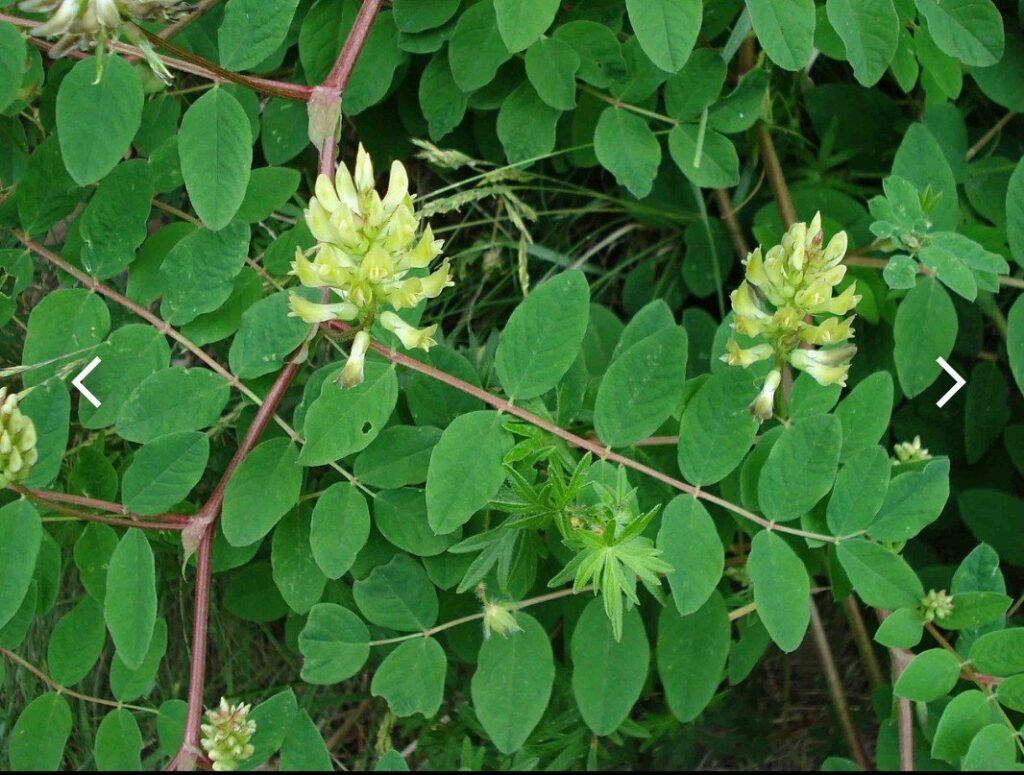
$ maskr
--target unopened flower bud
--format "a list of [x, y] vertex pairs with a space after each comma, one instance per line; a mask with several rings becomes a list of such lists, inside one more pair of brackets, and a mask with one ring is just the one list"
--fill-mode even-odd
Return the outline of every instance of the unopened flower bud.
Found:
[[31, 418], [21, 413], [18, 404], [18, 395], [5, 388], [0, 388], [0, 488], [12, 483], [25, 481], [38, 458], [36, 429]]
[[385, 312], [379, 317], [382, 326], [396, 335], [406, 349], [412, 349], [418, 348], [427, 351], [437, 342], [432, 338], [437, 329], [437, 325], [432, 325], [419, 329], [407, 323], [395, 313]]
[[937, 591], [932, 588], [921, 601], [921, 605], [923, 616], [926, 622], [931, 622], [936, 621], [940, 623], [952, 613], [954, 608], [953, 599], [945, 590], [941, 590]]
[[363, 382], [364, 378], [365, 357], [370, 343], [370, 335], [365, 331], [359, 331], [355, 336], [351, 344], [349, 357], [338, 376], [338, 383], [345, 388], [353, 387]]
[[489, 638], [492, 632], [502, 637], [507, 637], [511, 634], [522, 631], [516, 620], [511, 608], [506, 604], [491, 601], [484, 604], [483, 615], [484, 637]]
[[781, 382], [781, 370], [774, 369], [766, 376], [764, 384], [759, 394], [749, 406], [749, 410], [753, 416], [762, 422], [771, 418], [774, 412], [774, 400], [775, 394]]
[[256, 723], [248, 717], [251, 706], [247, 704], [230, 704], [222, 697], [219, 708], [206, 712], [206, 723], [201, 725], [202, 738], [201, 743], [215, 771], [235, 771], [241, 762], [253, 755], [254, 748], [250, 741], [256, 730]]

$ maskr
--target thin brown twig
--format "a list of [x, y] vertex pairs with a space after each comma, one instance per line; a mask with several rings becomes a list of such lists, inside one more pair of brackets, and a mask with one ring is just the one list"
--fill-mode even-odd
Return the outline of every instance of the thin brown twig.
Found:
[[739, 260], [745, 260], [750, 251], [749, 245], [746, 240], [743, 231], [729, 197], [728, 192], [723, 189], [714, 189], [713, 194], [717, 206], [730, 237], [736, 255]]
[[761, 122], [757, 127], [757, 137], [765, 170], [776, 201], [778, 211], [784, 228], [788, 228], [797, 222], [797, 216], [773, 141], [768, 128]]
[[841, 729], [852, 757], [863, 770], [871, 770], [872, 766], [866, 754], [852, 719], [842, 680], [836, 667], [835, 661], [815, 599], [812, 596], [809, 602], [811, 633], [820, 658], [831, 697]]
[[1006, 114], [983, 134], [967, 151], [965, 155], [966, 161], [970, 161], [1014, 118], [1018, 114], [1011, 111]]
[[188, 519], [177, 515], [164, 515], [165, 519], [148, 520], [134, 517], [134, 514], [127, 517], [114, 517], [103, 514], [94, 514], [74, 509], [57, 502], [48, 500], [23, 490], [15, 486], [10, 486], [10, 488], [33, 500], [51, 511], [80, 520], [100, 523], [120, 527], [154, 530], [182, 531], [188, 523]]
[[66, 695], [70, 697], [88, 702], [118, 709], [124, 709], [154, 714], [158, 713], [157, 709], [118, 702], [81, 693], [70, 689], [58, 683], [43, 671], [15, 653], [5, 648], [0, 648], [0, 654], [13, 663], [23, 668], [58, 693]]
[[[832, 536], [810, 532], [775, 523], [757, 515], [725, 499], [670, 476], [649, 466], [600, 446], [595, 442], [576, 435], [545, 419], [487, 391], [401, 353], [392, 350], [377, 342], [372, 342], [370, 347], [389, 361], [412, 369], [479, 399], [502, 412], [515, 416], [562, 439], [573, 446], [591, 453], [601, 459], [614, 462], [637, 471], [681, 491], [730, 511], [766, 529], [829, 543], [836, 543], [840, 540]], [[322, 324], [328, 328], [346, 332], [351, 328], [338, 320]]]

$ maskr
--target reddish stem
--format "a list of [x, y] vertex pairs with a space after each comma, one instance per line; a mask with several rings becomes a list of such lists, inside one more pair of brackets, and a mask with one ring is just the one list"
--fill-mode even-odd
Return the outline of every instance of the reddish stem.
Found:
[[[261, 404], [256, 416], [218, 483], [187, 533], [199, 539], [196, 571], [192, 653], [186, 724], [182, 747], [169, 765], [169, 769], [190, 769], [200, 754], [199, 737], [204, 697], [213, 532], [213, 526], [220, 513], [227, 484], [234, 472], [262, 436], [277, 407], [299, 370], [299, 354], [305, 348], [304, 344], [281, 371]], [[365, 0], [325, 83], [310, 93], [326, 90], [326, 97], [339, 101], [383, 0]], [[320, 152], [319, 172], [333, 177], [336, 150], [333, 133], [329, 133]], [[197, 537], [194, 530], [202, 531]]]

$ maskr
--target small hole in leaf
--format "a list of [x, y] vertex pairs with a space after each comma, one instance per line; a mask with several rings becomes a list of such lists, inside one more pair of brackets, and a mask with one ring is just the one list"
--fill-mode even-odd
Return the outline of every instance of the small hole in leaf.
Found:
[[372, 423], [368, 421], [363, 424], [361, 433], [368, 434], [372, 428]]

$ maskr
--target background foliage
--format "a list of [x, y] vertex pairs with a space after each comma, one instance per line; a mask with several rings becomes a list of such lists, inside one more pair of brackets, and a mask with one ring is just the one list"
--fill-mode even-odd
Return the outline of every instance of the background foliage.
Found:
[[[746, 766], [1000, 769], [1018, 767], [1024, 694], [1024, 635], [1019, 616], [1024, 545], [1024, 317], [1023, 6], [1010, 0], [394, 0], [377, 14], [343, 95], [340, 158], [350, 164], [361, 141], [382, 171], [393, 158], [406, 160], [420, 206], [453, 259], [458, 286], [416, 314], [440, 325], [440, 344], [425, 355], [397, 355], [384, 331], [361, 386], [343, 391], [332, 379], [345, 359], [337, 331], [311, 341], [307, 325], [286, 315], [292, 253], [314, 245], [301, 215], [320, 164], [303, 102], [329, 75], [360, 11], [356, 0], [207, 1], [160, 51], [176, 76], [164, 87], [129, 46], [108, 55], [99, 80], [94, 57], [49, 60], [13, 2], [0, 2], [0, 375], [37, 426], [39, 459], [23, 487], [0, 490], [0, 761], [7, 768], [164, 768], [183, 746], [193, 654], [209, 656], [192, 713], [225, 697], [254, 703], [254, 752], [243, 768], [577, 768]], [[764, 373], [721, 363], [730, 330], [729, 296], [750, 246], [777, 244], [786, 226], [821, 211], [826, 233], [849, 232], [848, 279], [861, 293], [849, 386], [822, 388], [804, 374], [792, 384], [787, 415], [759, 426], [746, 411]], [[103, 361], [86, 383], [103, 403], [94, 409], [68, 383], [96, 355]], [[963, 372], [968, 385], [942, 409], [935, 402], [949, 387], [937, 357]], [[214, 525], [210, 567], [196, 566], [194, 526]], [[893, 445], [920, 437], [929, 459], [889, 461]], [[198, 590], [210, 592], [209, 631], [192, 622]], [[235, 470], [231, 459], [252, 427], [265, 431]], [[952, 594], [952, 614], [937, 615], [936, 590]], [[499, 632], [509, 611], [519, 631]]]

